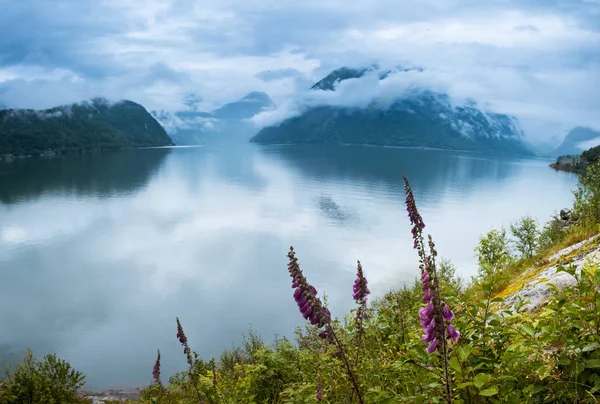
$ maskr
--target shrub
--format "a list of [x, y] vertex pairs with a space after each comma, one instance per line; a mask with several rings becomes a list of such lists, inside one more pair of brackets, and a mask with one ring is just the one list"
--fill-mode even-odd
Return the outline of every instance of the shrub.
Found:
[[600, 161], [587, 168], [586, 172], [581, 176], [579, 186], [574, 192], [575, 199], [574, 202], [574, 212], [576, 217], [581, 221], [584, 226], [593, 227], [597, 226], [600, 221]]
[[530, 258], [534, 255], [539, 243], [539, 233], [535, 219], [528, 216], [523, 217], [517, 222], [510, 225], [511, 234], [516, 238], [513, 242], [517, 251], [521, 254], [521, 258]]
[[5, 365], [5, 383], [0, 392], [0, 402], [4, 403], [43, 404], [57, 404], [82, 402], [77, 396], [77, 391], [84, 385], [84, 378], [83, 374], [71, 368], [69, 362], [57, 358], [55, 354], [47, 355], [40, 361], [35, 359], [31, 350], [26, 350], [23, 362], [12, 367]]

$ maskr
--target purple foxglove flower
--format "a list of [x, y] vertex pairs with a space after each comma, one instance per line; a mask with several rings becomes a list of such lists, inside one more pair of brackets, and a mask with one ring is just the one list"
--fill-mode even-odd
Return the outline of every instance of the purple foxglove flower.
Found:
[[371, 293], [367, 286], [368, 282], [364, 275], [361, 263], [358, 260], [357, 265], [357, 277], [354, 282], [353, 287], [353, 299], [358, 302], [366, 303], [366, 299], [367, 295]]
[[454, 314], [447, 305], [443, 304], [442, 307], [442, 314], [445, 321], [450, 322], [453, 320], [454, 316]]
[[431, 319], [433, 320], [428, 323], [424, 328], [425, 334], [434, 336], [435, 334], [436, 328], [436, 324], [435, 319]]
[[423, 336], [422, 334], [422, 339], [425, 344], [429, 344], [435, 339], [435, 335], [433, 334], [424, 334]]
[[430, 345], [427, 349], [426, 351], [430, 354], [434, 352], [437, 348], [439, 343], [437, 339], [435, 339]]
[[432, 302], [430, 300], [429, 302], [425, 308], [423, 308], [419, 309], [419, 315], [421, 319], [425, 318], [429, 318], [432, 314], [434, 310], [434, 307]]
[[330, 321], [330, 313], [323, 305], [321, 301], [317, 296], [318, 292], [313, 286], [308, 283], [297, 262], [293, 248], [290, 248], [288, 255], [289, 261], [288, 266], [288, 270], [292, 279], [292, 284], [295, 288], [293, 296], [304, 319], [309, 320], [314, 325], [321, 327]]
[[458, 340], [458, 339], [460, 336], [460, 332], [457, 331], [453, 326], [454, 325], [449, 325], [447, 329], [447, 335], [454, 341]]
[[423, 341], [430, 344], [426, 351], [432, 353], [440, 346], [444, 347], [444, 355], [446, 355], [446, 344], [444, 338], [448, 338], [454, 341], [459, 338], [460, 334], [450, 323], [454, 318], [454, 313], [442, 300], [439, 294], [439, 285], [435, 265], [435, 258], [437, 254], [434, 243], [430, 235], [428, 239], [429, 255], [426, 255], [424, 248], [423, 231], [425, 225], [418, 211], [413, 193], [407, 178], [404, 177], [406, 197], [405, 201], [410, 222], [412, 226], [411, 232], [414, 240], [414, 247], [417, 251], [420, 259], [422, 289], [424, 292], [423, 301], [428, 302], [426, 307], [419, 309], [419, 319], [424, 331]]
[[422, 299], [424, 301], [431, 301], [433, 296], [434, 296], [434, 293], [432, 289], [428, 289]]
[[184, 348], [184, 354], [186, 355], [187, 361], [190, 367], [192, 367], [194, 362], [191, 353], [191, 349], [189, 346], [187, 341], [187, 337], [185, 336], [184, 331], [180, 322], [179, 318], [176, 318], [177, 328], [177, 337], [181, 344]]
[[161, 358], [160, 354], [160, 350], [158, 350], [158, 353], [157, 358], [155, 364], [153, 368], [153, 376], [154, 382], [158, 385], [162, 385], [160, 378], [160, 366], [161, 366], [160, 362]]

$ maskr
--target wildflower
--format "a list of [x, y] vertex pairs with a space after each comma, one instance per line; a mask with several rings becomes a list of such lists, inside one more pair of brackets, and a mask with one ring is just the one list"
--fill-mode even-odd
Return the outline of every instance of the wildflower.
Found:
[[331, 315], [328, 309], [324, 307], [321, 301], [317, 296], [318, 292], [313, 286], [309, 284], [302, 272], [298, 264], [293, 247], [290, 247], [290, 251], [288, 254], [289, 261], [288, 266], [288, 270], [292, 279], [292, 287], [295, 288], [293, 296], [304, 319], [309, 320], [311, 324], [315, 325], [320, 328], [329, 323], [331, 319]]
[[161, 360], [160, 350], [158, 350], [157, 358], [155, 364], [153, 368], [153, 377], [154, 381], [157, 385], [161, 386], [162, 384], [160, 377], [160, 358]]
[[432, 238], [429, 235], [429, 244], [430, 254], [426, 256], [424, 246], [422, 231], [425, 225], [418, 211], [412, 190], [407, 178], [404, 177], [406, 196], [406, 203], [409, 219], [413, 226], [412, 231], [414, 242], [414, 248], [418, 250], [420, 261], [422, 289], [424, 293], [422, 300], [428, 303], [426, 307], [420, 309], [418, 313], [424, 332], [422, 339], [428, 345], [427, 352], [432, 353], [443, 344], [445, 352], [445, 343], [446, 337], [456, 341], [461, 334], [450, 324], [454, 318], [454, 314], [451, 310], [441, 299], [439, 292], [440, 289], [435, 266], [435, 258], [437, 254]]
[[189, 346], [187, 341], [187, 337], [185, 335], [179, 319], [177, 316], [176, 320], [177, 324], [177, 337], [180, 342], [184, 348], [184, 353], [187, 357], [187, 361], [190, 367], [193, 367], [194, 362], [191, 354], [191, 350]]
[[411, 231], [414, 243], [414, 249], [417, 249], [420, 260], [420, 268], [423, 272], [426, 259], [425, 249], [422, 236], [422, 232], [425, 227], [425, 224], [416, 206], [416, 202], [410, 185], [407, 178], [403, 176], [405, 187], [406, 198], [405, 202], [410, 222], [413, 227]]
[[358, 261], [357, 268], [357, 277], [354, 283], [353, 288], [353, 297], [355, 301], [359, 301], [366, 304], [367, 299], [367, 295], [371, 293], [367, 286], [367, 280], [364, 276], [362, 268], [360, 261]]
[[309, 284], [298, 264], [293, 247], [290, 247], [290, 251], [287, 255], [289, 259], [288, 267], [288, 271], [292, 279], [292, 286], [294, 289], [294, 298], [298, 306], [303, 317], [319, 328], [325, 327], [324, 331], [319, 333], [319, 337], [326, 339], [331, 343], [335, 343], [338, 347], [339, 357], [341, 357], [345, 366], [346, 372], [349, 379], [360, 404], [364, 404], [363, 395], [361, 391], [357, 376], [352, 367], [348, 359], [342, 344], [336, 335], [331, 323], [331, 314], [321, 301], [317, 296], [317, 291], [313, 286]]

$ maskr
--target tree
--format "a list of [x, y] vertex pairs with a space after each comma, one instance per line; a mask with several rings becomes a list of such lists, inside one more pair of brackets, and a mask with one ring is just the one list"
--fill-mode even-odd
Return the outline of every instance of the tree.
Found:
[[531, 217], [525, 216], [518, 221], [510, 225], [511, 234], [515, 237], [514, 244], [517, 250], [521, 255], [522, 258], [531, 258], [533, 255], [539, 243], [539, 232], [536, 221]]
[[493, 229], [484, 236], [480, 237], [479, 243], [475, 250], [478, 258], [479, 266], [479, 273], [480, 277], [483, 277], [506, 265], [511, 259], [508, 247], [508, 241], [505, 229], [497, 230]]
[[574, 193], [575, 198], [574, 205], [574, 209], [575, 217], [581, 220], [582, 224], [590, 227], [600, 223], [600, 161], [587, 168], [586, 173], [581, 176], [580, 183]]

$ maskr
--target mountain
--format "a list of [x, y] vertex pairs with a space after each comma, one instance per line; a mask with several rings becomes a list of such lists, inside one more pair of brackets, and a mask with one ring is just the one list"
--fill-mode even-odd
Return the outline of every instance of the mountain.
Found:
[[585, 150], [593, 146], [600, 144], [600, 132], [584, 127], [575, 127], [567, 135], [560, 146], [552, 152], [552, 156], [573, 155], [579, 155]]
[[[462, 105], [454, 105], [447, 94], [415, 88], [395, 100], [390, 106], [384, 106], [377, 100], [372, 101], [366, 108], [324, 105], [307, 108], [300, 116], [287, 119], [277, 126], [264, 127], [250, 142], [262, 144], [284, 144], [307, 143], [340, 144], [364, 144], [388, 146], [428, 147], [529, 155], [534, 154], [523, 144], [523, 134], [518, 121], [515, 117], [480, 110], [474, 101], [469, 101]], [[334, 71], [313, 86], [312, 90], [335, 91], [339, 82], [353, 78], [360, 78], [368, 72], [377, 71], [377, 66], [368, 68], [354, 69], [345, 67]], [[423, 72], [421, 68], [406, 68], [401, 67], [388, 71], [379, 71], [379, 80], [384, 80], [394, 74], [402, 74], [409, 71]]]
[[226, 104], [221, 107], [210, 112], [202, 112], [191, 110], [172, 113], [161, 111], [152, 111], [153, 115], [165, 128], [177, 144], [199, 144], [219, 142], [233, 142], [246, 141], [257, 132], [257, 128], [248, 120], [262, 111], [274, 109], [275, 105], [267, 94], [260, 92], [251, 92], [238, 101]]
[[0, 111], [0, 155], [7, 154], [19, 155], [69, 151], [172, 145], [172, 140], [158, 122], [139, 104], [125, 100], [113, 103], [102, 98], [44, 110], [8, 109]]

